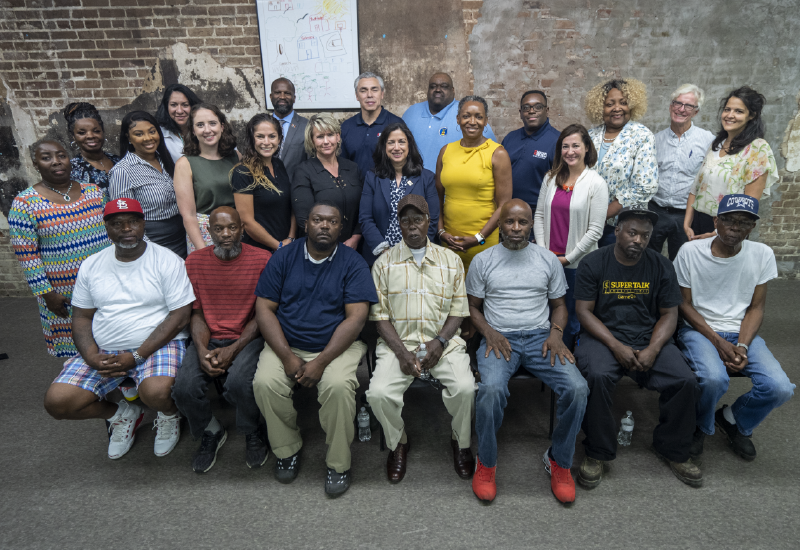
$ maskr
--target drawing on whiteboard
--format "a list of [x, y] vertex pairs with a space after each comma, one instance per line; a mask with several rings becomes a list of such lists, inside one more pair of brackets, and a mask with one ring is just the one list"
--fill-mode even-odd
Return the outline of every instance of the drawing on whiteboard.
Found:
[[354, 79], [359, 74], [358, 47], [357, 0], [256, 0], [259, 25], [263, 71], [267, 90], [274, 78], [283, 77], [289, 78], [295, 85], [297, 99], [294, 108], [305, 109], [348, 108], [357, 106], [351, 86]]

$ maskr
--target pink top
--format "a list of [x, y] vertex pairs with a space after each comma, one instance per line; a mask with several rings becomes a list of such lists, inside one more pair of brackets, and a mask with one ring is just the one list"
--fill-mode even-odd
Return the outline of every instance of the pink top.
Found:
[[551, 210], [550, 220], [551, 220], [549, 249], [556, 254], [562, 255], [566, 254], [566, 249], [569, 231], [570, 213], [570, 205], [572, 194], [559, 187], [558, 186], [550, 206]]

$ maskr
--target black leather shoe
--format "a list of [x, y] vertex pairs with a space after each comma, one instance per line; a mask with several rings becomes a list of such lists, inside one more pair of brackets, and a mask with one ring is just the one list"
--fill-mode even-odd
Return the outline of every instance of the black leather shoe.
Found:
[[453, 450], [454, 469], [461, 479], [470, 479], [475, 471], [475, 462], [474, 457], [470, 448], [460, 449], [456, 440], [451, 439], [451, 446]]
[[390, 451], [387, 461], [387, 474], [390, 482], [395, 483], [402, 481], [406, 472], [407, 460], [407, 454], [410, 449], [410, 445], [407, 441], [405, 444], [398, 444], [396, 449], [394, 451]]
[[736, 454], [745, 460], [752, 461], [756, 458], [756, 450], [751, 438], [742, 434], [738, 429], [737, 425], [729, 422], [725, 419], [723, 412], [728, 405], [724, 405], [721, 409], [717, 410], [715, 414], [715, 423], [726, 435], [732, 449]]

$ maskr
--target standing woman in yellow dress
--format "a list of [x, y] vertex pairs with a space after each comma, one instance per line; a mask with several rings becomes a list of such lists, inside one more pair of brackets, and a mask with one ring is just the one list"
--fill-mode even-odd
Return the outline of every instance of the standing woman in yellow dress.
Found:
[[438, 234], [441, 244], [453, 250], [461, 257], [466, 272], [474, 255], [499, 242], [498, 220], [501, 206], [512, 197], [512, 173], [509, 155], [500, 144], [483, 136], [483, 131], [488, 122], [488, 105], [481, 96], [466, 96], [459, 102], [457, 119], [463, 138], [443, 147], [439, 154], [436, 171], [436, 185], [440, 203], [440, 216], [438, 226]]

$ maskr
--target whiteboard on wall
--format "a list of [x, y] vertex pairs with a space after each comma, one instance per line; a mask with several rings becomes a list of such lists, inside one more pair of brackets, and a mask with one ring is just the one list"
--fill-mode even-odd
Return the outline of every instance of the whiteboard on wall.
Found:
[[267, 105], [273, 108], [269, 99], [270, 84], [278, 77], [289, 78], [295, 86], [296, 96], [295, 109], [321, 109], [359, 108], [352, 85], [359, 73], [357, 13], [357, 0], [256, 0], [263, 73]]

